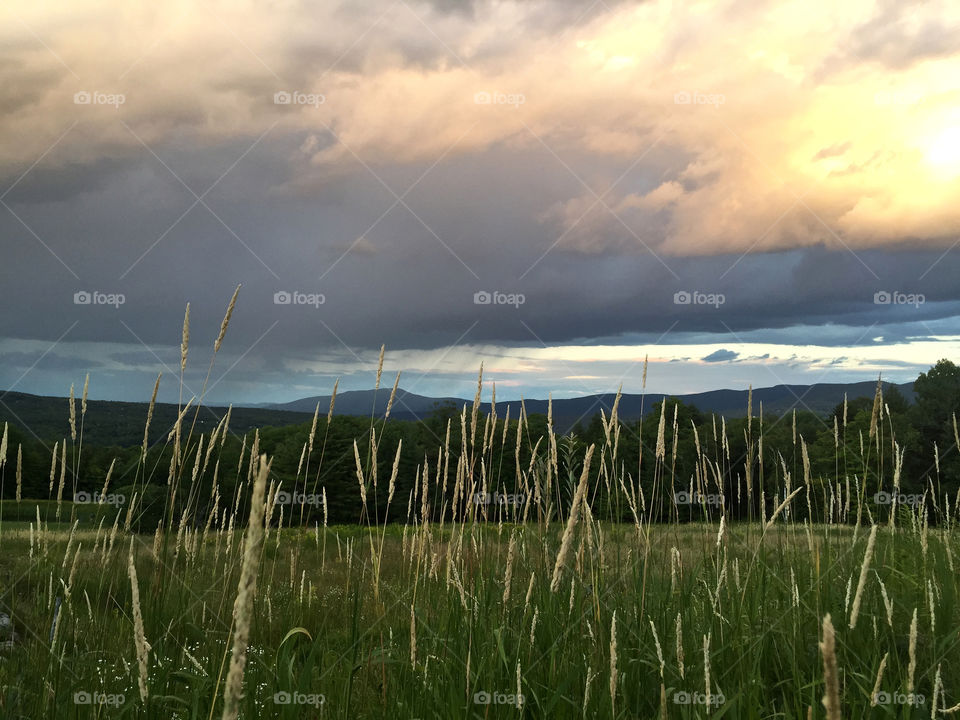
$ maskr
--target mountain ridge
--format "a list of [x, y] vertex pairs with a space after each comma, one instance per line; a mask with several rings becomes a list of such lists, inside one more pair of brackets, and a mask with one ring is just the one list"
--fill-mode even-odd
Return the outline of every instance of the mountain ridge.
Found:
[[[781, 415], [794, 408], [826, 415], [847, 395], [848, 399], [873, 396], [876, 384], [873, 380], [854, 383], [819, 383], [811, 385], [780, 385], [753, 390], [753, 414]], [[68, 397], [34, 395], [10, 391], [0, 395], [0, 421], [23, 427], [38, 437], [51, 442], [63, 438], [68, 431]], [[142, 440], [148, 402], [89, 400], [85, 436], [93, 443], [125, 446], [138, 445]], [[733, 418], [746, 415], [748, 390], [722, 389], [699, 393], [670, 395], [662, 393], [622, 394], [618, 408], [619, 418], [632, 422], [647, 414], [664, 398], [676, 398], [706, 414], [713, 413]], [[308, 397], [284, 403], [233, 405], [230, 426], [235, 432], [243, 433], [256, 427], [296, 425], [310, 421], [318, 404], [321, 416], [328, 412], [331, 398], [327, 395]], [[582, 423], [586, 424], [602, 410], [609, 416], [617, 393], [604, 393], [573, 398], [561, 398], [552, 400], [554, 427], [559, 432], [565, 433]], [[420, 395], [398, 388], [390, 417], [397, 420], [415, 421], [425, 419], [438, 410], [459, 412], [463, 405], [472, 406], [473, 400], [448, 396], [437, 397]], [[338, 392], [334, 406], [334, 415], [383, 418], [390, 396], [390, 387]], [[175, 422], [178, 412], [177, 404], [157, 402], [151, 426], [151, 437], [159, 438]], [[197, 417], [197, 431], [210, 432], [228, 408], [222, 405], [204, 406]], [[497, 416], [517, 418], [521, 411], [521, 400], [497, 401]], [[547, 414], [549, 400], [532, 398], [522, 401], [528, 415]], [[895, 386], [910, 403], [914, 398], [912, 383], [896, 384], [884, 382], [884, 392]], [[491, 406], [488, 399], [480, 406], [487, 412]], [[194, 422], [190, 410], [186, 421]]]
[[[843, 398], [872, 397], [876, 387], [876, 381], [863, 381], [852, 383], [817, 383], [810, 385], [780, 385], [753, 389], [754, 413], [759, 414], [761, 402], [765, 413], [779, 415], [794, 409], [809, 410], [821, 415], [829, 413]], [[745, 416], [749, 390], [720, 389], [705, 392], [681, 394], [649, 393], [644, 394], [626, 393], [621, 395], [618, 412], [621, 419], [632, 420], [647, 414], [653, 406], [664, 398], [675, 398], [704, 412], [736, 417]], [[569, 429], [581, 421], [586, 422], [602, 409], [609, 415], [617, 393], [604, 393], [573, 398], [559, 398], [552, 401], [555, 424], [558, 429]], [[422, 419], [438, 408], [452, 403], [458, 410], [464, 403], [472, 407], [473, 399], [423, 396], [398, 388], [390, 416], [398, 419]], [[334, 414], [383, 416], [390, 396], [390, 388], [338, 392], [334, 406]], [[304, 398], [285, 403], [274, 403], [261, 406], [267, 409], [313, 413], [319, 403], [321, 413], [329, 409], [330, 395]], [[532, 398], [522, 401], [528, 414], [547, 414], [549, 400]], [[516, 418], [520, 411], [521, 400], [497, 401], [497, 414], [502, 418], [509, 407], [511, 417]], [[883, 381], [884, 391], [895, 386], [911, 404], [914, 396], [912, 382], [897, 384]], [[482, 407], [489, 408], [489, 400], [484, 400]]]

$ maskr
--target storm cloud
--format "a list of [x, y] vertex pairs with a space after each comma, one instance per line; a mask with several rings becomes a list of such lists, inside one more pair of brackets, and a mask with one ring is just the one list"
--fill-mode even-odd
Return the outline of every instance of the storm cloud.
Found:
[[[211, 395], [265, 401], [328, 390], [333, 377], [362, 388], [382, 343], [391, 350], [390, 368], [409, 363], [422, 390], [463, 383], [482, 358], [515, 393], [552, 384], [565, 393], [585, 392], [633, 373], [638, 358], [655, 355], [669, 383], [693, 383], [666, 365], [680, 356], [728, 375], [697, 373], [697, 386], [745, 383], [748, 370], [813, 380], [825, 371], [862, 376], [886, 365], [903, 380], [957, 348], [960, 262], [959, 118], [950, 114], [959, 91], [960, 50], [947, 41], [958, 9], [939, 3], [916, 8], [917, 22], [909, 25], [892, 4], [833, 17], [829, 38], [805, 5], [780, 5], [763, 33], [755, 19], [772, 7], [734, 3], [669, 11], [658, 2], [602, 4], [591, 10], [560, 0], [544, 3], [289, 4], [269, 12], [227, 2], [193, 12], [192, 5], [134, 3], [120, 16], [108, 2], [0, 10], [5, 43], [0, 62], [0, 280], [1, 386], [60, 394], [82, 368], [96, 371], [103, 396], [120, 396], [174, 365], [185, 303], [190, 302], [194, 341], [208, 353], [235, 285], [243, 285], [223, 353], [225, 376]], [[604, 349], [633, 346], [636, 358]], [[201, 386], [205, 364], [186, 380]], [[594, 348], [584, 359], [570, 348]]]

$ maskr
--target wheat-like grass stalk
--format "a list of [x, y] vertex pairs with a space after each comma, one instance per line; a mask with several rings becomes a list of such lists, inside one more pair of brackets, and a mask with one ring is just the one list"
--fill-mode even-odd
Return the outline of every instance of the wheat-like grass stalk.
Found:
[[160, 380], [162, 376], [161, 372], [157, 377], [152, 393], [148, 409], [147, 417], [145, 425], [142, 447], [142, 460], [145, 461], [148, 447], [149, 435], [149, 428], [153, 416]]
[[57, 496], [57, 501], [56, 518], [59, 520], [61, 513], [62, 496], [65, 483], [66, 473], [66, 442], [65, 438], [61, 446], [61, 468]]
[[789, 505], [792, 500], [803, 488], [798, 486], [793, 492], [788, 495], [780, 505], [776, 508], [774, 512], [766, 523], [763, 532], [765, 533], [770, 529], [781, 512]]
[[190, 331], [190, 304], [189, 301], [186, 305], [182, 332], [181, 349], [181, 361], [180, 365], [181, 377], [184, 372], [188, 354]]
[[679, 674], [683, 679], [685, 674], [684, 669], [684, 655], [682, 639], [682, 620], [680, 612], [678, 612], [676, 617], [675, 626], [676, 650], [676, 656]]
[[61, 567], [62, 570], [66, 568], [66, 564], [69, 556], [79, 519], [76, 519], [72, 525], [65, 550], [64, 556]]
[[48, 493], [52, 493], [54, 481], [56, 476], [57, 456], [59, 445], [59, 440], [53, 445], [51, 464], [49, 479], [49, 484]]
[[908, 675], [906, 689], [908, 694], [914, 691], [914, 679], [916, 668], [916, 653], [917, 633], [918, 629], [917, 624], [917, 609], [914, 608], [909, 632], [908, 653]]
[[139, 588], [134, 558], [133, 548], [134, 538], [132, 538], [128, 556], [128, 574], [131, 584], [132, 605], [134, 621], [134, 636], [138, 665], [138, 684], [141, 701], [146, 702], [148, 695], [148, 667], [150, 646], [145, 637], [144, 627], [140, 601]]
[[943, 690], [941, 670], [941, 664], [938, 664], [934, 679], [931, 706], [931, 720], [937, 719], [938, 705], [938, 701], [941, 694], [943, 694]]
[[841, 720], [840, 699], [839, 679], [835, 646], [835, 633], [830, 614], [824, 616], [822, 624], [823, 639], [820, 643], [824, 672], [825, 692], [822, 702], [826, 710], [827, 720]]
[[79, 542], [77, 548], [74, 554], [65, 590], [65, 601], [70, 599], [78, 561], [80, 553], [83, 544]]
[[518, 656], [516, 666], [516, 695], [517, 709], [520, 710], [523, 704], [522, 685], [522, 676], [520, 659]]
[[109, 485], [111, 477], [115, 467], [116, 459], [114, 458], [111, 462], [107, 473], [105, 479], [100, 495], [99, 499], [98, 504], [102, 505], [105, 501], [106, 495]]
[[16, 501], [19, 503], [22, 497], [22, 444], [18, 444], [16, 474]]
[[615, 711], [618, 680], [616, 618], [616, 610], [614, 610], [611, 621], [610, 658], [610, 679], [609, 688], [611, 700], [612, 712], [612, 717], [617, 716]]
[[[109, 536], [109, 548], [107, 539], [105, 538], [101, 553], [101, 563], [105, 563], [106, 557], [112, 553], [112, 548], [116, 537], [121, 510], [118, 510]], [[39, 511], [38, 513], [38, 523], [39, 521]]]
[[394, 403], [398, 387], [401, 372], [398, 371], [396, 378], [389, 397], [384, 417], [384, 422], [389, 419], [392, 407]]
[[225, 684], [223, 720], [234, 720], [238, 717], [246, 662], [250, 628], [255, 597], [261, 544], [263, 539], [264, 501], [266, 482], [271, 467], [265, 454], [259, 460], [258, 473], [254, 483], [237, 595], [233, 610], [234, 639], [229, 670]]
[[849, 626], [851, 630], [855, 628], [859, 614], [862, 596], [867, 576], [869, 571], [877, 534], [878, 526], [873, 524], [870, 533], [861, 569], [850, 615]]
[[221, 324], [214, 348], [214, 354], [216, 354], [219, 350], [228, 327], [235, 305], [241, 285], [238, 284], [231, 299]]
[[388, 489], [387, 510], [389, 510], [389, 506], [392, 501], [395, 492], [396, 480], [398, 474], [400, 457], [402, 448], [402, 437], [398, 442], [398, 444], [388, 484]]
[[586, 718], [587, 709], [589, 702], [591, 685], [593, 677], [592, 672], [592, 667], [588, 665], [585, 680], [583, 701], [582, 710], [582, 717]]
[[76, 408], [74, 390], [74, 385], [71, 384], [69, 395], [69, 422], [72, 442], [76, 442], [77, 433], [76, 432]]
[[511, 532], [509, 541], [504, 582], [503, 603], [505, 609], [510, 599], [513, 568], [514, 556], [516, 546], [516, 539], [515, 532]]
[[665, 431], [665, 411], [666, 401], [661, 401], [661, 411], [657, 434], [655, 456], [657, 460], [663, 460], [665, 456], [665, 439], [664, 435]]
[[951, 413], [952, 425], [953, 432], [955, 440], [955, 447], [960, 449], [960, 431], [958, 431], [958, 425], [956, 417], [956, 413]]
[[338, 389], [339, 379], [338, 377], [335, 381], [330, 400], [327, 417], [327, 426], [329, 426], [331, 422], [334, 411], [335, 406], [335, 402]]
[[133, 518], [133, 513], [137, 503], [138, 493], [134, 492], [125, 517], [124, 532], [130, 532], [131, 523]]
[[882, 598], [886, 612], [886, 617], [889, 627], [893, 628], [893, 602], [889, 597], [885, 585], [877, 572], [873, 571], [876, 577], [880, 586]]
[[536, 571], [532, 571], [530, 577], [524, 603], [524, 616], [528, 609], [534, 586], [535, 579], [536, 575]]
[[882, 381], [879, 376], [875, 392], [874, 401], [871, 413], [871, 420], [869, 430], [868, 439], [873, 439], [877, 433], [878, 427], [878, 422], [880, 415], [880, 411], [882, 404]]
[[375, 390], [379, 389], [383, 367], [384, 358], [385, 352], [385, 343], [380, 349], [378, 362], [378, 366], [376, 375]]
[[648, 620], [653, 634], [656, 652], [660, 668], [660, 674], [662, 681], [664, 678], [664, 673], [665, 663], [659, 638], [654, 624], [652, 620]]
[[573, 498], [567, 524], [561, 542], [561, 546], [556, 558], [551, 583], [551, 592], [555, 592], [559, 589], [561, 572], [571, 545], [573, 532], [579, 519], [581, 506], [584, 500], [591, 461], [595, 446], [591, 444], [586, 453], [581, 477]]
[[878, 694], [880, 691], [884, 670], [887, 662], [889, 653], [885, 653], [878, 668], [874, 686], [871, 694], [870, 703], [871, 707], [875, 707], [878, 703]]
[[705, 702], [708, 709], [711, 704], [711, 673], [710, 650], [710, 646], [712, 634], [703, 635], [703, 650], [704, 666], [705, 688]]
[[367, 505], [366, 495], [367, 494], [362, 465], [360, 460], [358, 448], [356, 440], [353, 440], [353, 446], [356, 470], [356, 476], [358, 481], [363, 511], [366, 515]]
[[410, 660], [412, 669], [416, 669], [417, 661], [417, 645], [416, 622], [415, 606], [411, 603], [410, 612]]

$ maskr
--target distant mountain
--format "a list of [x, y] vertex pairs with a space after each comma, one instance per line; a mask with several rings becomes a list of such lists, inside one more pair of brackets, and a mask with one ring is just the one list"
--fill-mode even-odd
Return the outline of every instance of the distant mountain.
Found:
[[[759, 414], [761, 402], [766, 416], [778, 416], [795, 408], [826, 415], [847, 395], [849, 399], [874, 396], [875, 382], [868, 381], [845, 384], [784, 385], [753, 389], [754, 414]], [[25, 428], [33, 435], [51, 443], [68, 436], [68, 398], [9, 392], [0, 394], [0, 421]], [[97, 445], [135, 446], [142, 442], [148, 403], [90, 400], [83, 442]], [[256, 427], [279, 427], [309, 422], [318, 404], [321, 416], [326, 416], [330, 402], [330, 396], [315, 396], [284, 403], [247, 407], [234, 407], [229, 427], [240, 435]], [[628, 421], [649, 413], [654, 405], [665, 397], [675, 397], [706, 412], [736, 418], [746, 414], [747, 390], [727, 390], [673, 396], [625, 394], [620, 397], [619, 416]], [[581, 422], [585, 424], [602, 409], [609, 416], [615, 397], [614, 393], [553, 400], [554, 427], [560, 432], [566, 432]], [[441, 407], [472, 405], [472, 399], [424, 396], [398, 389], [390, 417], [399, 420], [417, 420], [425, 418]], [[336, 396], [335, 415], [383, 417], [391, 393], [388, 387], [379, 390], [345, 391]], [[151, 443], [171, 429], [179, 409], [175, 404], [157, 403], [151, 425]], [[203, 406], [197, 418], [197, 432], [210, 433], [226, 411], [225, 407]], [[509, 408], [511, 418], [519, 417], [521, 401], [502, 401], [497, 403], [498, 416], [503, 417]], [[541, 399], [524, 400], [527, 414], [547, 414], [548, 401]], [[914, 400], [912, 383], [895, 385], [910, 403]], [[485, 402], [482, 409], [489, 410], [489, 402]], [[192, 410], [187, 417], [192, 423]]]
[[[336, 394], [334, 414], [368, 416], [373, 412], [379, 417], [385, 413], [392, 389], [388, 387], [377, 390], [343, 391]], [[404, 413], [408, 416], [412, 415], [425, 416], [432, 412], [438, 405], [453, 403], [459, 407], [465, 402], [472, 404], [472, 398], [468, 401], [453, 397], [443, 397], [437, 398], [418, 395], [398, 388], [391, 414]], [[327, 414], [330, 403], [330, 396], [314, 396], [279, 404], [267, 404], [259, 406], [267, 409], [307, 413], [312, 416], [319, 403], [321, 416]]]
[[[41, 396], [15, 392], [0, 393], [0, 424], [6, 421], [49, 443], [69, 437], [69, 398]], [[145, 402], [122, 402], [90, 400], [85, 420], [84, 443], [101, 446], [135, 446], [142, 443], [145, 424], [149, 404]], [[239, 435], [257, 427], [294, 425], [310, 421], [313, 416], [300, 413], [263, 408], [234, 407], [231, 415], [230, 428]], [[157, 402], [151, 424], [150, 441], [154, 442], [171, 429], [179, 414], [177, 405]], [[211, 433], [228, 408], [203, 406], [197, 416], [196, 432]], [[193, 423], [194, 410], [190, 409], [185, 422]], [[78, 433], [80, 422], [80, 402], [77, 398], [77, 415]]]
[[[877, 385], [872, 380], [854, 383], [822, 383], [811, 385], [781, 385], [753, 390], [754, 413], [759, 415], [761, 403], [765, 414], [779, 416], [795, 408], [826, 415], [846, 396], [851, 400], [858, 397], [873, 397]], [[747, 409], [748, 391], [725, 389], [692, 394], [668, 395], [653, 393], [645, 395], [625, 394], [621, 396], [618, 412], [621, 419], [632, 420], [646, 414], [665, 397], [676, 397], [704, 412], [733, 417], [745, 416]], [[565, 432], [581, 421], [586, 423], [602, 409], [609, 416], [616, 394], [610, 393], [552, 401], [556, 429]], [[439, 406], [452, 404], [459, 408], [465, 404], [472, 405], [473, 399], [449, 397], [426, 397], [398, 389], [390, 417], [409, 420], [425, 418]], [[334, 414], [369, 416], [372, 411], [378, 416], [383, 416], [389, 399], [390, 388], [383, 388], [378, 391], [368, 390], [337, 393]], [[285, 403], [264, 406], [271, 409], [313, 413], [319, 403], [321, 415], [329, 408], [330, 396], [316, 396]], [[530, 399], [523, 401], [528, 414], [547, 414], [548, 400]], [[511, 417], [516, 418], [520, 411], [520, 401], [498, 401], [497, 414], [503, 418], [509, 405]], [[893, 385], [912, 403], [914, 399], [913, 383], [895, 384], [884, 382], [885, 390]], [[489, 409], [488, 401], [483, 408]]]

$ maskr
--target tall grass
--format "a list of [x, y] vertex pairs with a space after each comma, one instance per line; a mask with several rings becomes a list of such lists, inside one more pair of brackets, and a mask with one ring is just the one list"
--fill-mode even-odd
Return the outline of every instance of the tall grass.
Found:
[[[482, 368], [474, 402], [449, 421], [435, 453], [420, 459], [404, 513], [392, 503], [404, 446], [397, 445], [389, 478], [377, 477], [385, 421], [372, 412], [364, 446], [351, 447], [362, 511], [352, 526], [328, 526], [322, 471], [335, 394], [318, 444], [318, 405], [292, 488], [319, 490], [324, 503], [297, 514], [279, 501], [283, 490], [254, 432], [235, 467], [220, 465], [230, 414], [208, 435], [193, 436], [204, 393], [183, 403], [183, 377], [190, 348], [189, 310], [181, 339], [180, 417], [163, 435], [172, 452], [167, 470], [147, 467], [147, 435], [160, 381], [154, 386], [133, 497], [125, 513], [101, 506], [93, 515], [74, 503], [59, 525], [67, 474], [66, 439], [51, 450], [50, 496], [41, 502], [18, 497], [18, 518], [0, 525], [1, 606], [12, 622], [0, 628], [0, 715], [5, 718], [89, 717], [188, 718], [607, 717], [611, 718], [936, 717], [960, 704], [956, 503], [931, 488], [916, 505], [877, 506], [871, 492], [898, 489], [903, 459], [878, 387], [867, 442], [848, 443], [846, 417], [833, 428], [838, 469], [852, 455], [861, 460], [857, 477], [813, 477], [804, 439], [794, 432], [793, 463], [763, 467], [764, 419], [748, 411], [746, 476], [727, 482], [733, 459], [722, 417], [704, 439], [692, 428], [698, 459], [691, 478], [676, 473], [678, 422], [662, 404], [655, 447], [640, 451], [640, 466], [627, 470], [620, 460], [623, 443], [640, 442], [614, 409], [602, 418], [603, 443], [583, 449], [575, 438], [555, 435], [551, 407], [546, 433], [534, 437], [524, 407], [515, 425], [481, 408]], [[157, 527], [140, 527], [143, 499], [155, 485], [163, 488], [166, 509]], [[513, 444], [516, 473], [504, 476], [498, 446]], [[213, 347], [211, 370], [238, 297], [234, 293]], [[74, 463], [79, 463], [87, 391], [85, 382]], [[512, 503], [477, 503], [492, 492], [510, 494]], [[460, 450], [450, 447], [453, 422], [460, 425]], [[653, 463], [652, 483], [641, 482], [643, 463]], [[70, 401], [70, 427], [76, 429], [74, 401]], [[698, 501], [680, 504], [677, 492]]]

